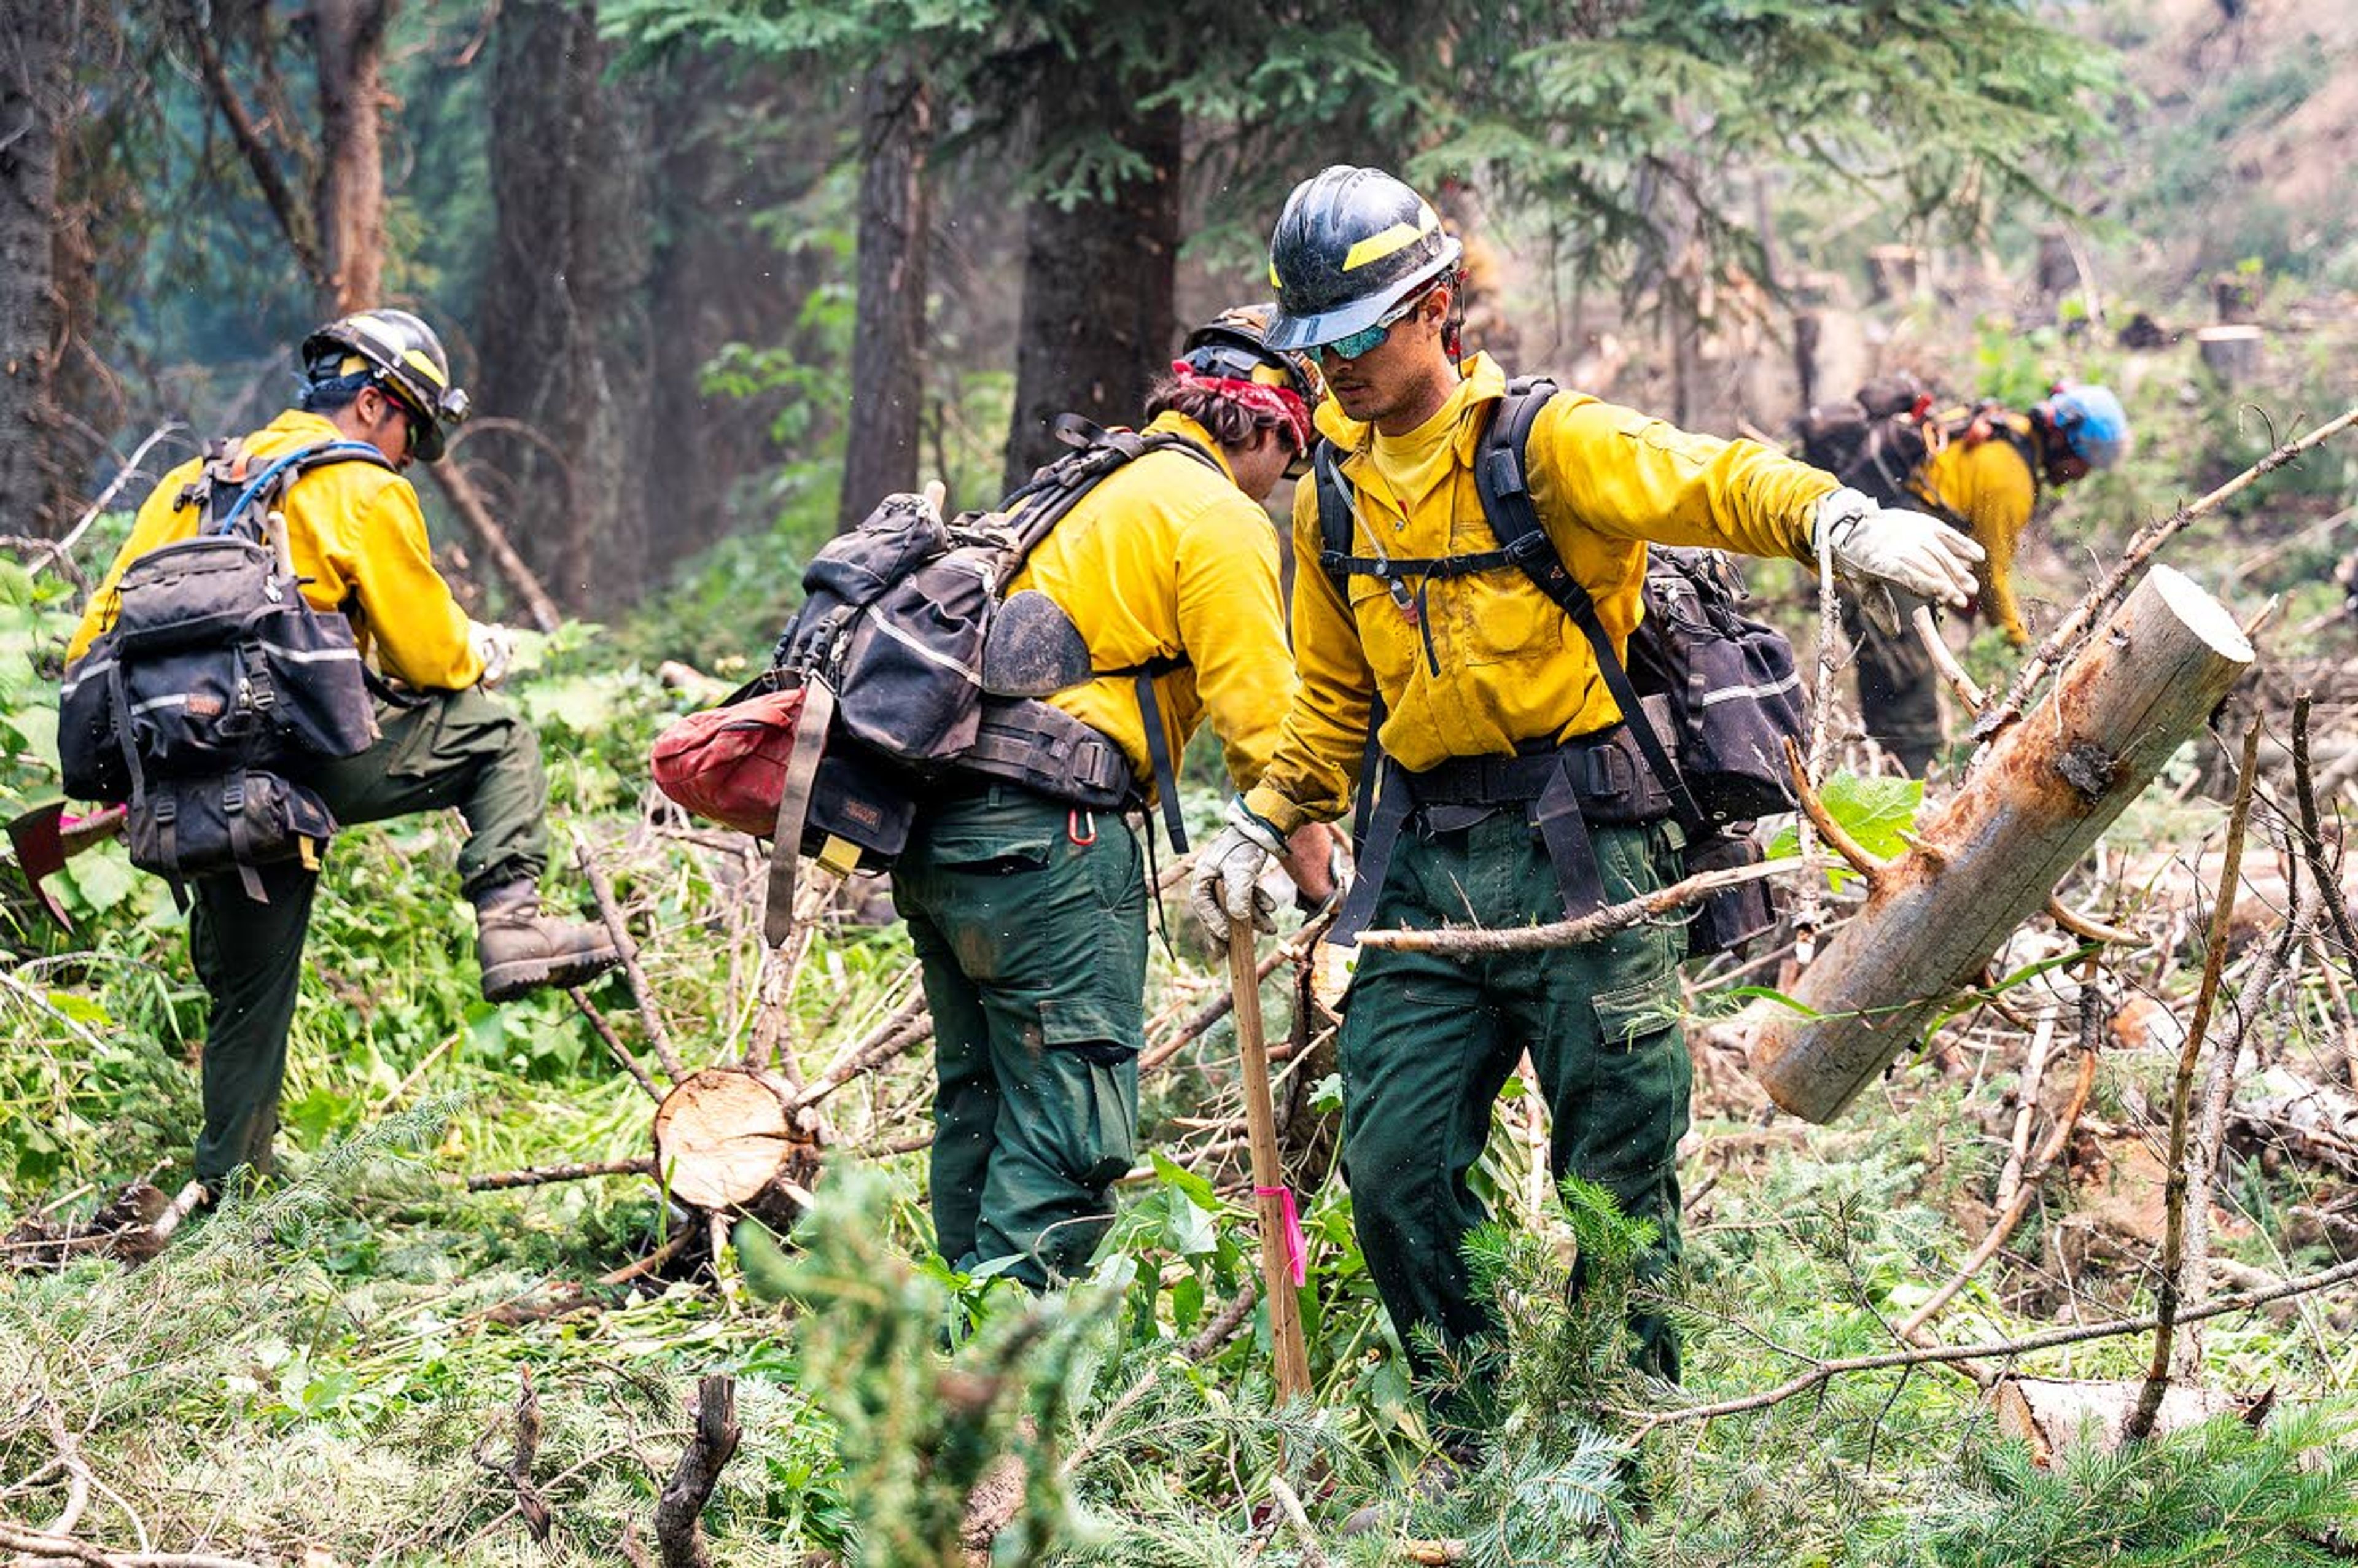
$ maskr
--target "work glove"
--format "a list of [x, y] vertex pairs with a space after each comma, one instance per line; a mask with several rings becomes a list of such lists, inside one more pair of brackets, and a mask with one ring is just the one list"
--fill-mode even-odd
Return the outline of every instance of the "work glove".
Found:
[[1971, 608], [1977, 587], [1974, 568], [1985, 558], [1984, 549], [1968, 535], [1922, 513], [1882, 506], [1858, 491], [1844, 489], [1828, 495], [1818, 506], [1812, 546], [1822, 557], [1830, 551], [1838, 573], [1852, 582], [1866, 612], [1887, 633], [1897, 634], [1903, 614], [1891, 597], [1893, 591], [1932, 600], [1960, 610]]
[[486, 689], [495, 688], [505, 679], [513, 667], [516, 648], [514, 633], [503, 625], [471, 621], [469, 624], [471, 646], [484, 666], [477, 683]]
[[1219, 942], [1228, 940], [1230, 919], [1249, 920], [1256, 931], [1274, 932], [1274, 902], [1257, 883], [1269, 860], [1283, 853], [1284, 840], [1272, 825], [1248, 810], [1240, 795], [1229, 802], [1225, 826], [1198, 857], [1190, 877], [1189, 908]]

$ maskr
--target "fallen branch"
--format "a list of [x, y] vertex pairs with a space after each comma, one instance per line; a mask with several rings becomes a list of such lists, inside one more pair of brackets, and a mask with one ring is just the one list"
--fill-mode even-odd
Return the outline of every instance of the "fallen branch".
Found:
[[519, 1392], [514, 1411], [515, 1435], [512, 1457], [504, 1465], [493, 1464], [481, 1455], [492, 1432], [488, 1430], [475, 1445], [472, 1456], [477, 1465], [507, 1482], [514, 1493], [514, 1511], [520, 1514], [536, 1543], [546, 1545], [554, 1517], [546, 1498], [532, 1482], [531, 1472], [538, 1452], [542, 1430], [537, 1396], [528, 1367], [521, 1369]]
[[[1139, 1065], [1141, 1075], [1158, 1070], [1189, 1044], [1200, 1037], [1233, 1011], [1235, 1000], [1233, 987], [1212, 995], [1174, 1033], [1152, 1043], [1141, 1055]], [[1334, 918], [1331, 912], [1308, 922], [1257, 961], [1256, 978], [1265, 981], [1282, 964], [1302, 958], [1324, 935]]]
[[654, 1523], [665, 1568], [710, 1568], [698, 1520], [722, 1470], [736, 1451], [742, 1434], [735, 1418], [733, 1376], [711, 1373], [699, 1379], [695, 1430], [657, 1503]]
[[246, 1560], [196, 1554], [151, 1552], [111, 1552], [71, 1539], [0, 1522], [0, 1547], [31, 1558], [78, 1562], [97, 1568], [259, 1568]]
[[2236, 792], [2228, 822], [2220, 878], [2192, 1020], [2182, 1044], [2173, 1083], [2165, 1200], [2165, 1236], [2158, 1289], [2156, 1340], [2146, 1382], [2122, 1432], [2125, 1444], [2140, 1441], [2150, 1433], [2168, 1387], [2172, 1345], [2179, 1308], [2186, 1233], [2186, 1213], [2190, 1179], [2187, 1164], [2189, 1121], [2194, 1076], [2221, 982], [2227, 945], [2227, 928], [2235, 900], [2253, 794], [2256, 780], [2261, 722], [2255, 718], [2245, 730]]
[[1972, 731], [1974, 740], [1983, 741], [2022, 716], [2038, 685], [2076, 650], [2125, 590], [2136, 573], [2169, 539], [2192, 522], [2210, 514], [2265, 475], [2288, 464], [2358, 421], [2356, 406], [2297, 439], [2276, 449], [2251, 467], [2197, 501], [2138, 530], [2110, 573], [2078, 601], [2022, 665], [2002, 699], [1984, 712]]
[[1911, 628], [1924, 647], [1936, 670], [1969, 712], [1977, 716], [1988, 703], [1987, 694], [1971, 677], [1951, 652], [1940, 633], [1931, 605], [1919, 605], [1911, 614]]
[[603, 922], [613, 938], [648, 1041], [675, 1084], [687, 1077], [688, 1072], [676, 1050], [654, 1002], [653, 990], [641, 966], [638, 946], [629, 932], [611, 883], [584, 839], [577, 833], [574, 837], [576, 859], [596, 898]]
[[54, 540], [30, 539], [21, 541], [21, 545], [40, 557], [29, 566], [29, 574], [36, 575], [54, 564], [86, 592], [89, 587], [71, 559], [71, 552], [87, 531], [139, 470], [147, 451], [168, 436], [186, 427], [178, 420], [167, 420], [140, 442], [115, 475], [63, 535]]
[[923, 1045], [934, 1037], [934, 1022], [920, 993], [894, 1015], [898, 1026], [889, 1023], [833, 1062], [822, 1075], [795, 1095], [791, 1105], [797, 1113], [816, 1106], [841, 1087]]
[[[1813, 1362], [1811, 1369], [1770, 1390], [1714, 1403], [1645, 1414], [1630, 1440], [1632, 1445], [1660, 1427], [1696, 1421], [1708, 1421], [1772, 1406], [1824, 1385], [1835, 1377], [1855, 1372], [2016, 1357], [2044, 1349], [2147, 1332], [2158, 1326], [2158, 1315], [2149, 1315], [2060, 1327], [2018, 1338], [1966, 1346], [1924, 1347]], [[2225, 1316], [2358, 1280], [2358, 1258], [2321, 1271], [2289, 1280], [2271, 1288], [2221, 1299], [2180, 1314], [2180, 1325]]]
[[610, 1022], [580, 987], [567, 988], [567, 994], [614, 1058], [651, 1098], [660, 1103], [662, 1092], [633, 1054], [624, 1046]]
[[1270, 1478], [1271, 1493], [1302, 1545], [1304, 1561], [1315, 1568], [1327, 1568], [1331, 1561], [1323, 1550], [1299, 1498], [1282, 1475], [1272, 1474]]
[[698, 1227], [691, 1223], [682, 1223], [658, 1249], [645, 1258], [611, 1271], [599, 1279], [599, 1284], [609, 1286], [628, 1283], [655, 1271], [675, 1259], [696, 1235]]
[[2082, 1045], [2080, 1068], [2069, 1102], [2034, 1158], [2024, 1170], [2008, 1201], [1972, 1255], [1941, 1288], [1897, 1328], [1899, 1338], [1911, 1341], [1927, 1322], [1948, 1304], [1985, 1264], [2001, 1249], [2037, 1196], [2039, 1184], [2067, 1145], [2086, 1106], [2096, 1077], [2097, 1054]]
[[[2039, 1107], [2045, 1071], [2055, 1032], [2055, 1021], [2052, 1012], [2041, 1015], [2038, 1020], [2017, 1091], [2017, 1110], [2007, 1157], [1995, 1191], [1995, 1202], [2002, 1211], [2020, 1188], [2030, 1154], [2030, 1132]], [[2083, 991], [2083, 1009], [2088, 999]]]
[[2343, 969], [2358, 979], [2358, 930], [2353, 930], [2346, 898], [2340, 895], [2341, 879], [2326, 860], [2320, 812], [2309, 757], [2309, 719], [2313, 694], [2304, 691], [2297, 695], [2292, 716], [2291, 756], [2294, 767], [2297, 803], [2303, 842], [2302, 850], [2313, 878], [2320, 887], [2337, 890], [2336, 895], [2323, 899], [2324, 906], [2342, 946]]
[[[2212, 1199], [2224, 1150], [2226, 1121], [2247, 1034], [2266, 1009], [2294, 952], [2318, 925], [2323, 889], [2311, 880], [2298, 886], [2290, 916], [2279, 939], [2262, 952], [2244, 976], [2235, 998], [2233, 1030], [2215, 1053], [2204, 1083], [2201, 1118], [2195, 1127], [2189, 1173], [2187, 1246], [2181, 1295], [2198, 1302], [2207, 1293], [2210, 1264]], [[2199, 1377], [2202, 1354], [2199, 1336], [2180, 1345], [2176, 1363], [2180, 1376]]]
[[1539, 951], [1577, 946], [1751, 881], [1799, 872], [1820, 873], [1843, 862], [1835, 857], [1820, 853], [1700, 873], [1577, 919], [1510, 928], [1445, 926], [1440, 928], [1378, 930], [1361, 933], [1357, 943], [1363, 947], [1466, 956], [1483, 956]]
[[564, 620], [543, 585], [518, 554], [476, 488], [456, 462], [447, 458], [427, 465], [448, 498], [479, 540], [524, 605], [535, 628], [544, 633], [556, 632]]
[[639, 1156], [611, 1161], [570, 1163], [479, 1174], [467, 1177], [466, 1187], [469, 1192], [512, 1190], [612, 1175], [655, 1175], [654, 1161], [649, 1156]]
[[1825, 806], [1811, 779], [1799, 748], [1790, 736], [1783, 741], [1797, 802], [1818, 835], [1873, 887], [1884, 875], [1884, 863], [1866, 849], [1831, 813]]

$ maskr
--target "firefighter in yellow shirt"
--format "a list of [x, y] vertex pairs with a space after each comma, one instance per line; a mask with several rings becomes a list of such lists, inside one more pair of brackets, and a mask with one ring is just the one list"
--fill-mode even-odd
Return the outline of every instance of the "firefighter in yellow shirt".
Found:
[[[1470, 463], [1508, 379], [1485, 355], [1460, 362], [1455, 340], [1458, 248], [1415, 191], [1379, 169], [1334, 167], [1295, 188], [1271, 242], [1279, 309], [1272, 342], [1318, 350], [1330, 399], [1318, 422], [1336, 455], [1355, 520], [1351, 559], [1325, 559], [1314, 487], [1296, 497], [1293, 636], [1301, 682], [1271, 762], [1197, 861], [1191, 903], [1216, 929], [1253, 914], [1252, 883], [1288, 832], [1345, 812], [1378, 714], [1383, 777], [1345, 921], [1364, 908], [1378, 926], [1521, 925], [1634, 897], [1673, 878], [1677, 839], [1660, 783], [1639, 765], [1586, 638], [1522, 568], [1502, 560]], [[1676, 1145], [1688, 1122], [1689, 1065], [1677, 1020], [1682, 929], [1656, 923], [1554, 954], [1473, 959], [1378, 950], [1361, 956], [1343, 1025], [1344, 1165], [1364, 1254], [1403, 1344], [1421, 1364], [1420, 1327], [1457, 1346], [1488, 1333], [1460, 1247], [1485, 1212], [1469, 1182], [1502, 1084], [1528, 1048], [1552, 1117], [1554, 1173], [1595, 1181], [1659, 1232], [1643, 1271], [1657, 1277], [1680, 1253]], [[1528, 438], [1528, 481], [1544, 534], [1618, 651], [1638, 620], [1648, 542], [1708, 546], [1808, 560], [1822, 530], [1844, 573], [1963, 604], [1976, 547], [1934, 519], [1878, 507], [1827, 475], [1758, 445], [1694, 436], [1627, 409], [1566, 392], [1541, 406]], [[1675, 1377], [1677, 1346], [1663, 1314], [1643, 1311], [1632, 1323], [1649, 1365]], [[1542, 810], [1569, 794], [1576, 812]]]
[[[929, 1189], [940, 1254], [962, 1271], [993, 1262], [1034, 1290], [1081, 1271], [1111, 1219], [1111, 1184], [1134, 1162], [1149, 892], [1139, 838], [1123, 816], [1078, 809], [1007, 779], [969, 772], [928, 794], [892, 873], [895, 906], [907, 923], [934, 1021], [938, 1083]], [[1263, 312], [1247, 308], [1200, 328], [1147, 401], [1149, 449], [1103, 480], [1057, 521], [1009, 588], [1044, 592], [1077, 628], [1098, 677], [1046, 699], [1120, 747], [1144, 802], [1159, 799], [1177, 838], [1174, 762], [1206, 720], [1222, 741], [1231, 779], [1243, 789], [1261, 777], [1293, 692], [1274, 531], [1260, 503], [1308, 447], [1316, 373], [1305, 356], [1273, 353], [1262, 344]], [[1326, 892], [1328, 832], [1310, 827], [1289, 864], [1308, 896]]]
[[[1969, 533], [1986, 553], [1977, 570], [1976, 607], [2018, 649], [2030, 642], [2012, 579], [2017, 550], [2046, 486], [2059, 488], [2120, 461], [2131, 439], [2126, 416], [2115, 395], [2101, 384], [2060, 383], [2026, 415], [1988, 404], [1951, 417], [1926, 416], [1927, 451], [1898, 488], [1882, 498], [1895, 504], [1918, 505]], [[1846, 629], [1857, 647], [1856, 666], [1862, 716], [1867, 733], [1913, 774], [1920, 777], [1937, 757], [1942, 741], [1936, 673], [1929, 653], [1908, 625], [1890, 635], [1846, 604]], [[1873, 477], [1862, 474], [1859, 488], [1876, 494]]]
[[[534, 735], [515, 711], [483, 690], [505, 673], [505, 633], [472, 624], [435, 568], [415, 489], [395, 470], [441, 456], [446, 433], [468, 410], [437, 334], [407, 311], [378, 309], [344, 317], [314, 331], [301, 348], [307, 383], [300, 403], [236, 445], [248, 470], [329, 442], [362, 442], [384, 460], [337, 462], [302, 473], [285, 492], [284, 539], [313, 607], [346, 613], [361, 646], [386, 683], [376, 708], [380, 741], [356, 756], [323, 764], [307, 780], [341, 824], [456, 806], [470, 830], [457, 869], [478, 915], [478, 953], [485, 998], [503, 1001], [537, 986], [579, 984], [619, 961], [605, 930], [543, 915], [536, 887], [547, 862], [546, 788]], [[294, 860], [254, 868], [266, 901], [253, 901], [236, 872], [195, 879], [190, 922], [191, 953], [211, 1003], [202, 1062], [204, 1123], [194, 1154], [194, 1180], [213, 1195], [239, 1168], [268, 1169], [317, 871]], [[82, 654], [114, 620], [114, 589], [127, 566], [155, 548], [194, 535], [201, 513], [184, 492], [203, 466], [195, 460], [168, 473], [141, 507], [133, 532], [99, 586], [69, 644], [69, 683]]]

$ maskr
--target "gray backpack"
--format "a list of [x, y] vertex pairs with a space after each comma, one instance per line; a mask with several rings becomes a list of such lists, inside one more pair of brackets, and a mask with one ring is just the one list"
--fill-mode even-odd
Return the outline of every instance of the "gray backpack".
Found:
[[[773, 848], [768, 923], [774, 941], [788, 929], [797, 854], [824, 855], [834, 839], [855, 849], [861, 867], [887, 868], [905, 845], [917, 800], [944, 779], [961, 774], [1004, 780], [1082, 810], [1126, 810], [1139, 800], [1129, 760], [1115, 741], [1033, 695], [1117, 675], [1133, 679], [1170, 837], [1184, 852], [1175, 775], [1152, 683], [1187, 662], [1183, 657], [1115, 669], [1091, 668], [1076, 633], [1044, 594], [1005, 595], [1006, 583], [1073, 506], [1111, 474], [1150, 451], [1180, 451], [1218, 470], [1212, 455], [1178, 436], [1105, 429], [1065, 415], [1056, 433], [1071, 449], [991, 509], [944, 521], [912, 495], [887, 497], [863, 523], [817, 551], [802, 579], [807, 596], [778, 640], [770, 671], [730, 700], [797, 687], [806, 694], [796, 722]], [[1061, 626], [1080, 664], [1042, 679], [1043, 669], [1025, 669], [1011, 683], [988, 669], [1015, 622]]]
[[155, 548], [129, 564], [114, 589], [115, 620], [74, 665], [61, 689], [59, 741], [65, 789], [78, 799], [128, 803], [125, 836], [134, 865], [169, 879], [183, 900], [186, 881], [235, 870], [249, 898], [267, 902], [256, 868], [295, 859], [315, 865], [337, 825], [306, 778], [317, 763], [365, 751], [377, 733], [363, 665], [346, 616], [312, 609], [286, 555], [281, 506], [288, 487], [317, 468], [352, 460], [391, 466], [373, 446], [344, 441], [307, 448], [254, 469], [233, 442], [210, 447], [202, 471], [182, 496], [204, 519], [196, 536]]

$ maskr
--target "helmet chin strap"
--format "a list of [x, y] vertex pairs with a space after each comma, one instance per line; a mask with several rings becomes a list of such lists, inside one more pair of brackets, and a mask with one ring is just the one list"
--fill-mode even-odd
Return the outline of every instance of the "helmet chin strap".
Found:
[[1442, 327], [1443, 344], [1447, 357], [1453, 365], [1460, 364], [1463, 355], [1462, 332], [1464, 319], [1464, 288], [1466, 273], [1461, 269], [1452, 274], [1448, 281], [1449, 305]]

